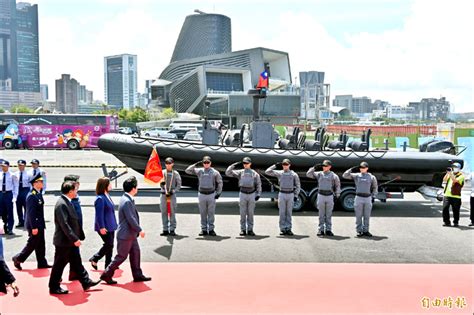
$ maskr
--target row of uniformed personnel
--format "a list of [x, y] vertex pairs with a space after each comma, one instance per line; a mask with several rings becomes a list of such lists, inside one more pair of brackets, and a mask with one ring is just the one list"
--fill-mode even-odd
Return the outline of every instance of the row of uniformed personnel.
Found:
[[[201, 229], [200, 236], [216, 236], [215, 227], [215, 215], [216, 201], [222, 193], [223, 183], [220, 173], [211, 167], [212, 163], [210, 156], [204, 156], [202, 160], [188, 167], [184, 172], [198, 177], [198, 201], [201, 220]], [[260, 175], [251, 168], [252, 162], [249, 157], [245, 157], [241, 162], [237, 162], [229, 166], [225, 172], [226, 176], [238, 178], [240, 191], [239, 198], [241, 236], [247, 235], [254, 236], [254, 216], [255, 206], [261, 195], [262, 189]], [[318, 236], [333, 236], [332, 227], [332, 215], [335, 199], [340, 196], [341, 188], [339, 177], [331, 171], [332, 163], [328, 159], [322, 163], [310, 168], [306, 174], [307, 177], [315, 179], [318, 185], [317, 207], [319, 211], [319, 223]], [[278, 178], [279, 186], [278, 202], [279, 212], [279, 224], [281, 235], [293, 235], [292, 228], [292, 210], [301, 189], [299, 175], [290, 169], [292, 162], [288, 159], [284, 159], [281, 163], [277, 163], [271, 166], [265, 171], [266, 175]], [[369, 223], [372, 206], [372, 198], [377, 194], [377, 179], [368, 172], [368, 163], [362, 161], [360, 165], [347, 170], [343, 175], [344, 178], [354, 180], [356, 189], [355, 208], [357, 236], [372, 236], [369, 231]], [[178, 172], [173, 169], [174, 160], [170, 157], [165, 160], [166, 168], [164, 172], [164, 179], [161, 184], [162, 192], [160, 205], [163, 223], [163, 231], [162, 236], [175, 235], [176, 223], [176, 193], [181, 187], [181, 178]], [[283, 170], [276, 170], [280, 165]]]
[[16, 203], [16, 205], [18, 220], [17, 228], [24, 227], [25, 220], [26, 202], [27, 196], [31, 189], [30, 180], [38, 175], [42, 176], [44, 185], [43, 192], [46, 188], [46, 174], [39, 166], [40, 162], [36, 159], [31, 160], [31, 170], [27, 171], [26, 166], [27, 162], [24, 160], [18, 160], [17, 164], [18, 170], [15, 172], [10, 171], [10, 162], [0, 158], [0, 165], [2, 169], [0, 173], [0, 181], [1, 185], [0, 190], [0, 212], [4, 225], [5, 234], [12, 235], [14, 223], [13, 204]]

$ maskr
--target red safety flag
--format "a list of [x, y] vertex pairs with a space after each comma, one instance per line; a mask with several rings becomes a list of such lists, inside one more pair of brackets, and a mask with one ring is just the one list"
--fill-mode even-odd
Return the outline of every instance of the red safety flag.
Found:
[[156, 148], [153, 148], [153, 150], [147, 163], [145, 171], [144, 178], [146, 182], [152, 184], [156, 184], [160, 183], [163, 179], [163, 174], [159, 156], [156, 150]]
[[171, 215], [171, 197], [169, 196], [166, 197], [167, 205], [167, 211], [169, 218]]
[[260, 74], [258, 83], [256, 88], [259, 89], [265, 88], [267, 89], [269, 85], [269, 79], [268, 72], [265, 70]]

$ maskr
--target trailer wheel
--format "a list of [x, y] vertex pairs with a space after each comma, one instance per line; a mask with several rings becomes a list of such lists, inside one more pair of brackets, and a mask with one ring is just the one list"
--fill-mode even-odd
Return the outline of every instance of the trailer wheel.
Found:
[[317, 204], [317, 198], [318, 194], [317, 191], [311, 195], [310, 198], [310, 203], [314, 210], [318, 211]]
[[5, 139], [3, 142], [3, 147], [4, 145], [5, 149], [13, 149], [15, 148], [15, 144], [13, 140], [11, 139]]
[[296, 212], [302, 211], [305, 206], [307, 201], [307, 197], [302, 193], [300, 192], [296, 201], [293, 206], [293, 211]]
[[79, 149], [79, 142], [77, 140], [73, 139], [67, 142], [67, 147], [71, 150], [75, 150]]
[[348, 189], [344, 191], [343, 191], [340, 196], [338, 202], [339, 200], [339, 204], [343, 211], [352, 212], [354, 211], [355, 193], [355, 189]]

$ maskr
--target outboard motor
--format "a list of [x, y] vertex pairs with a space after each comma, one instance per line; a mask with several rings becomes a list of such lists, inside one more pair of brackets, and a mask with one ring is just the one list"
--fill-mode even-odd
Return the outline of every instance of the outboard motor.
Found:
[[435, 142], [438, 142], [439, 140], [432, 139], [420, 145], [419, 146], [419, 151], [422, 152], [427, 152], [427, 148], [429, 144], [431, 144]]
[[321, 127], [318, 127], [315, 134], [315, 140], [306, 140], [304, 143], [304, 149], [306, 150], [315, 151], [319, 151], [323, 150], [326, 146], [328, 139], [325, 128]]

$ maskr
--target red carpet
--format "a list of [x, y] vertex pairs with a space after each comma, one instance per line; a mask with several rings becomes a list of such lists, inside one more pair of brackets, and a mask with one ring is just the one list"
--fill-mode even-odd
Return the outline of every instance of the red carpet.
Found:
[[[83, 292], [79, 282], [64, 282], [63, 287], [72, 291], [67, 296], [49, 296], [47, 284], [50, 270], [31, 269], [35, 264], [24, 264], [24, 271], [13, 271], [21, 290], [19, 297], [14, 298], [10, 291], [8, 295], [0, 295], [0, 315], [25, 314], [96, 314], [141, 313], [164, 314], [169, 313], [236, 314], [240, 313], [251, 314], [263, 313], [270, 314], [299, 314], [338, 313], [349, 314], [388, 313], [392, 314], [403, 313], [431, 314], [436, 313], [463, 314], [473, 314], [474, 265], [378, 264], [334, 264], [300, 263], [284, 264], [240, 263], [143, 263], [144, 274], [154, 278], [151, 282], [133, 284], [128, 265], [124, 265], [115, 275], [119, 285], [111, 286], [100, 284], [88, 292]], [[91, 278], [98, 279], [100, 273], [90, 271]], [[429, 301], [429, 308], [424, 308], [422, 303], [425, 296], [425, 303]]]

